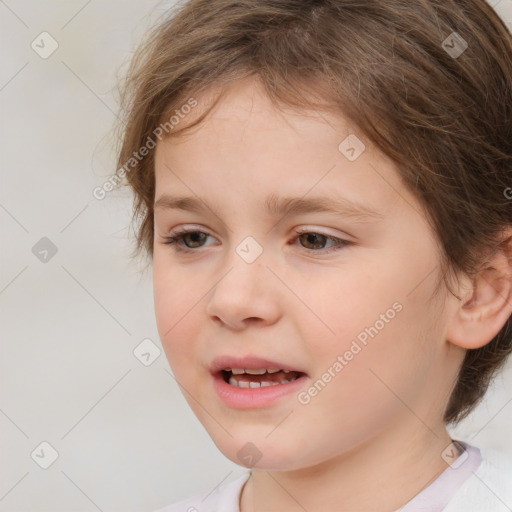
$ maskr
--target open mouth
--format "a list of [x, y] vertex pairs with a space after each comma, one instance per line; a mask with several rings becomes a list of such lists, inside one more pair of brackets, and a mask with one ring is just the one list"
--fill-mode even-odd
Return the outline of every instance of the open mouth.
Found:
[[221, 373], [223, 380], [231, 386], [239, 388], [256, 388], [282, 385], [293, 381], [306, 374], [302, 372], [288, 370], [283, 370], [275, 368], [248, 369], [226, 368]]

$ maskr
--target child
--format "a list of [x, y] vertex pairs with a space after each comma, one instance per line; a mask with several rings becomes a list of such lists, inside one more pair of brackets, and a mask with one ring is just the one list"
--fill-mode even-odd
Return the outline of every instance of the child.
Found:
[[503, 454], [451, 439], [447, 427], [460, 421], [476, 406], [512, 348], [512, 35], [484, 0], [190, 0], [171, 12], [136, 53], [124, 89], [125, 125], [118, 169], [135, 193], [134, 218], [138, 220], [137, 249], [152, 257], [157, 327], [170, 365], [191, 408], [225, 456], [248, 470], [236, 480], [159, 511], [277, 512], [512, 511], [512, 461]]

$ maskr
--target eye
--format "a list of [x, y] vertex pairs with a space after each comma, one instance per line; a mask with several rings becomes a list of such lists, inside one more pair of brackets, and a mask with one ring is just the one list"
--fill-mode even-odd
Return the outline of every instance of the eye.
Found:
[[[293, 243], [298, 240], [304, 249], [309, 249], [313, 252], [329, 253], [354, 244], [352, 242], [312, 231], [294, 231], [298, 236], [293, 239]], [[204, 243], [210, 235], [202, 231], [192, 229], [180, 228], [171, 235], [165, 238], [164, 244], [171, 245], [176, 252], [191, 252], [204, 246]], [[331, 247], [326, 249], [325, 245], [328, 241], [332, 242]]]
[[186, 251], [184, 252], [192, 251], [201, 246], [205, 239], [209, 236], [207, 233], [197, 230], [181, 228], [176, 231], [171, 236], [165, 237], [165, 244], [173, 246], [174, 250], [179, 251]]
[[[346, 246], [352, 245], [352, 242], [312, 231], [295, 231], [299, 235], [296, 239], [300, 241], [302, 247], [309, 249], [317, 249], [313, 252], [319, 252], [319, 250], [324, 253], [328, 253], [339, 249]], [[334, 242], [334, 247], [332, 246], [328, 250], [324, 250], [325, 243], [329, 241]]]

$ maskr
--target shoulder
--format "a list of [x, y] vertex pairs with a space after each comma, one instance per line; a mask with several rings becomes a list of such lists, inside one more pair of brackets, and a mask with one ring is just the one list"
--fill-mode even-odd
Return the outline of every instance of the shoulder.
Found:
[[217, 512], [221, 510], [224, 512], [239, 512], [239, 498], [243, 486], [250, 476], [250, 472], [248, 471], [231, 482], [219, 486], [213, 491], [206, 491], [176, 503], [169, 505], [153, 512]]
[[456, 493], [443, 512], [459, 512], [463, 510], [467, 512], [509, 512], [512, 508], [512, 457], [503, 452], [488, 448], [481, 448], [482, 461], [478, 467]]

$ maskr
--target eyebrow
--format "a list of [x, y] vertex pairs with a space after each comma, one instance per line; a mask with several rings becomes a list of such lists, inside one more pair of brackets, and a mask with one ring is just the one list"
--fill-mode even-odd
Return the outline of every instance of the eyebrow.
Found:
[[[350, 201], [344, 198], [316, 197], [305, 198], [301, 197], [280, 197], [272, 193], [265, 201], [265, 210], [267, 214], [276, 217], [281, 217], [318, 212], [334, 214], [360, 222], [369, 222], [384, 219], [383, 214], [364, 205]], [[203, 198], [191, 196], [181, 196], [177, 197], [164, 194], [154, 203], [154, 209], [165, 210], [176, 209], [200, 213], [209, 210], [220, 218], [218, 208], [207, 203]]]

